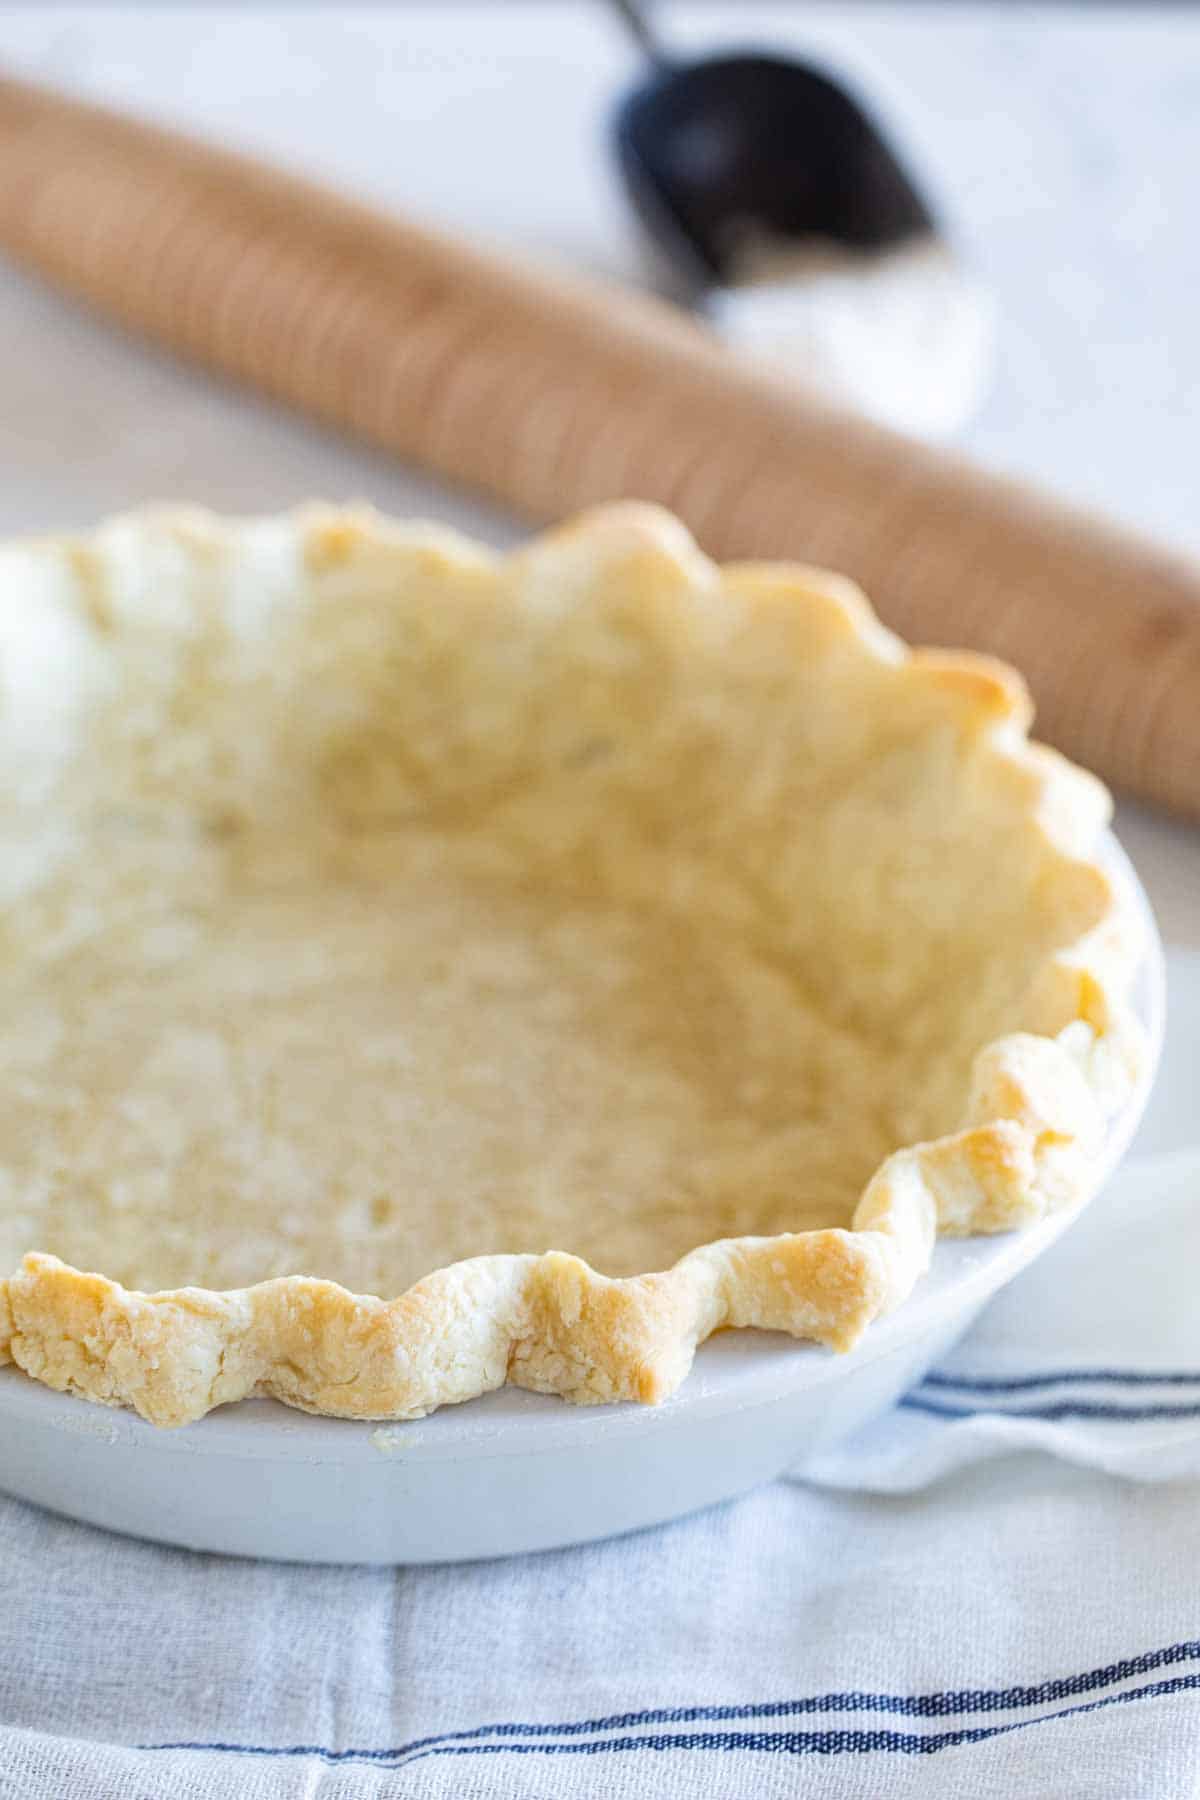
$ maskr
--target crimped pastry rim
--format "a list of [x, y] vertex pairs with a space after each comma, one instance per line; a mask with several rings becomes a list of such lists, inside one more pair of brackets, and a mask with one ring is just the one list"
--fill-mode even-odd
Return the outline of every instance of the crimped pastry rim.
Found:
[[[407, 1419], [510, 1383], [580, 1402], [661, 1401], [678, 1388], [700, 1341], [725, 1327], [774, 1329], [840, 1349], [852, 1347], [872, 1320], [902, 1302], [928, 1265], [937, 1233], [1007, 1229], [1087, 1197], [1103, 1155], [1107, 1123], [1133, 1089], [1141, 1041], [1126, 995], [1140, 947], [1140, 928], [1111, 882], [1108, 911], [1082, 939], [1049, 955], [1043, 970], [1052, 1034], [1017, 1033], [984, 1046], [976, 1059], [974, 1091], [961, 1131], [888, 1156], [862, 1194], [851, 1225], [766, 1238], [734, 1237], [699, 1246], [661, 1273], [610, 1279], [569, 1253], [482, 1256], [435, 1270], [393, 1300], [357, 1295], [332, 1282], [292, 1275], [225, 1292], [192, 1287], [143, 1295], [34, 1251], [0, 1286], [0, 1357], [54, 1388], [135, 1410], [156, 1425], [179, 1425], [235, 1400], [262, 1393], [311, 1412], [349, 1418]], [[966, 654], [908, 651], [903, 663], [916, 679], [944, 684], [976, 735], [1028, 783], [1028, 830], [1102, 874], [1093, 854], [1110, 809], [1101, 784], [1029, 740], [1030, 708], [1020, 679], [1001, 665]], [[864, 658], [896, 647], [851, 584], [808, 570], [739, 564], [724, 573], [743, 582], [793, 580], [808, 603], [831, 609]], [[598, 509], [555, 534], [585, 545], [625, 534], [646, 554], [676, 566], [698, 555], [676, 521], [652, 508], [629, 504]], [[305, 508], [292, 522], [306, 542], [385, 541], [403, 530], [370, 515]], [[182, 512], [152, 515], [146, 527], [210, 544], [237, 536], [237, 526]], [[455, 556], [454, 540], [438, 532], [438, 554]]]

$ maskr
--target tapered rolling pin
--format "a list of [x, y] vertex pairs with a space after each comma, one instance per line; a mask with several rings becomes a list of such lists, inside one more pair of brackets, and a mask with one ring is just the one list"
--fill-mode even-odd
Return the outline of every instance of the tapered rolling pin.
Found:
[[887, 622], [912, 641], [969, 646], [1011, 659], [1032, 684], [1042, 735], [1126, 790], [1200, 819], [1200, 568], [967, 464], [806, 398], [795, 385], [743, 363], [677, 310], [644, 297], [523, 269], [250, 160], [17, 81], [0, 81], [0, 249], [131, 329], [539, 520], [619, 495], [657, 500], [674, 509], [717, 558], [796, 558], [842, 569], [860, 581]]

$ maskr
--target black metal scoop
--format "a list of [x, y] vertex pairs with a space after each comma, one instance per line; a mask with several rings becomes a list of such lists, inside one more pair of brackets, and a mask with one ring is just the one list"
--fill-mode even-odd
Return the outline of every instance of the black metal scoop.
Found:
[[652, 244], [662, 254], [678, 297], [701, 310], [724, 341], [831, 398], [903, 431], [936, 438], [950, 435], [969, 417], [980, 397], [991, 360], [993, 309], [990, 298], [962, 262], [877, 126], [842, 85], [814, 67], [749, 50], [688, 62], [674, 60], [659, 45], [639, 0], [611, 0], [654, 66], [618, 106], [614, 123], [615, 146], [627, 188]]
[[741, 51], [692, 62], [676, 61], [663, 50], [637, 0], [611, 0], [653, 63], [652, 73], [620, 103], [613, 125], [617, 155], [634, 205], [652, 239], [685, 282], [693, 288], [730, 282], [747, 243], [817, 241], [857, 251], [877, 251], [936, 232], [933, 216], [875, 125], [848, 92], [814, 68], [765, 54]]

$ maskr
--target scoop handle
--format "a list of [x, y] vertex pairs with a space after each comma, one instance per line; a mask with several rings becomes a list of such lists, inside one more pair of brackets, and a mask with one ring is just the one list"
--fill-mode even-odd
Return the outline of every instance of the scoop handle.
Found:
[[842, 569], [862, 583], [885, 620], [909, 640], [967, 646], [1012, 660], [1031, 682], [1044, 735], [1120, 787], [1200, 819], [1200, 568], [1135, 537], [805, 396], [796, 384], [741, 362], [683, 314], [648, 298], [518, 266], [251, 160], [11, 79], [0, 84], [0, 249], [132, 330], [538, 520], [617, 496], [656, 500], [674, 509], [717, 558], [801, 559]]

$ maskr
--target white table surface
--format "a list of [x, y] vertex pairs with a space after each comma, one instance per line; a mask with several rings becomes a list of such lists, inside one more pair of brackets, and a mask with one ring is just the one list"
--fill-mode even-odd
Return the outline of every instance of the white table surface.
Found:
[[[664, 6], [661, 21], [680, 46], [757, 41], [815, 54], [852, 73], [878, 98], [1000, 300], [1001, 330], [995, 386], [962, 442], [985, 462], [1030, 476], [1200, 553], [1200, 232], [1196, 225], [1196, 175], [1200, 167], [1200, 12], [1150, 6], [859, 5]], [[296, 164], [382, 201], [527, 252], [637, 280], [638, 247], [604, 143], [609, 106], [638, 61], [600, 3], [262, 7], [0, 7], [0, 64]], [[21, 276], [0, 267], [0, 530], [75, 525], [149, 499], [181, 498], [235, 511], [267, 510], [309, 496], [367, 498], [392, 511], [433, 514], [501, 541], [519, 535], [513, 522], [130, 342]], [[1122, 804], [1117, 825], [1148, 886], [1169, 945], [1200, 949], [1200, 833]]]

